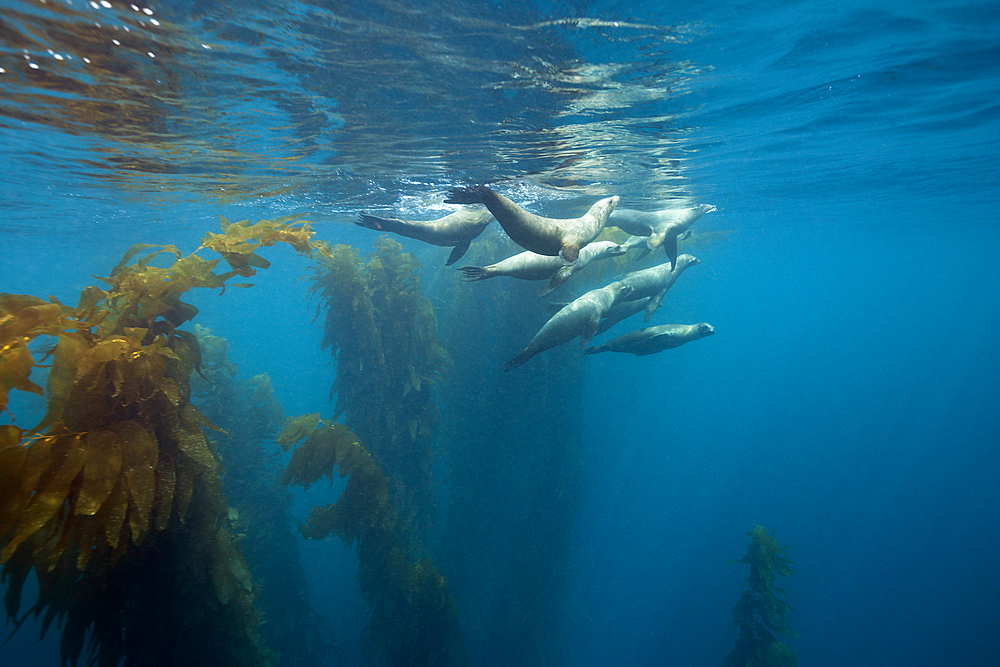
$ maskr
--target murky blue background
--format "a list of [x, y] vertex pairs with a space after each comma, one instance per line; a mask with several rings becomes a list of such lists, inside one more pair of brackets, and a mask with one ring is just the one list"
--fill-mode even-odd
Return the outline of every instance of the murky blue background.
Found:
[[[604, 195], [618, 194], [629, 209], [704, 200], [722, 209], [699, 220], [696, 230], [735, 232], [690, 250], [702, 260], [670, 292], [656, 322], [711, 322], [716, 336], [654, 357], [602, 355], [586, 359], [582, 433], [584, 491], [571, 544], [569, 588], [550, 655], [556, 665], [718, 665], [736, 640], [729, 612], [744, 586], [745, 566], [726, 562], [743, 555], [753, 524], [771, 526], [799, 566], [786, 581], [797, 638], [788, 639], [803, 665], [987, 665], [1000, 653], [1000, 408], [1000, 275], [996, 269], [1000, 240], [1000, 4], [993, 2], [717, 2], [393, 3], [224, 2], [151, 4], [152, 15], [121, 5], [3, 0], [0, 45], [0, 290], [74, 302], [80, 289], [106, 273], [133, 242], [172, 243], [188, 253], [223, 215], [234, 221], [297, 214], [313, 222], [319, 238], [368, 250], [375, 235], [352, 224], [359, 209], [433, 218], [449, 185], [487, 181], [531, 210], [556, 216]], [[286, 413], [327, 412], [331, 372], [302, 276], [310, 263], [287, 248], [274, 248], [253, 289], [195, 295], [200, 323], [230, 340], [230, 354], [247, 374], [269, 373]], [[314, 605], [335, 622], [345, 643], [359, 630], [354, 555], [333, 544], [300, 544]], [[106, 113], [79, 101], [101, 95], [83, 59], [99, 52], [129, 73], [132, 99], [112, 90]], [[57, 652], [25, 626], [2, 651], [55, 665]], [[403, 240], [432, 275], [449, 251]], [[28, 426], [40, 400], [20, 396], [17, 423]], [[104, 40], [69, 37], [96, 20]], [[481, 373], [499, 374], [506, 359], [482, 358]], [[315, 499], [296, 499], [300, 519]], [[471, 637], [470, 653], [491, 654]]]

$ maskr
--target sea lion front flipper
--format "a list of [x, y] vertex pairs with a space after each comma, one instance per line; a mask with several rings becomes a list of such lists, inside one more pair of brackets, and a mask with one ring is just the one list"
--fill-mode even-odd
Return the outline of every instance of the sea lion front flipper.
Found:
[[663, 245], [665, 251], [671, 263], [671, 267], [677, 266], [676, 264], [678, 253], [678, 245], [676, 236], [672, 236], [664, 240]]
[[572, 268], [568, 266], [565, 266], [558, 269], [551, 277], [545, 288], [541, 291], [539, 296], [542, 297], [546, 296], [563, 284], [573, 273]]
[[580, 247], [578, 243], [572, 242], [564, 243], [559, 253], [559, 256], [567, 266], [575, 264], [579, 257]]
[[664, 289], [655, 295], [649, 298], [649, 300], [646, 305], [644, 318], [644, 322], [648, 322], [651, 317], [660, 306], [663, 298], [668, 290]]
[[464, 241], [455, 245], [446, 262], [446, 266], [450, 266], [462, 257], [468, 250], [470, 246], [470, 241]]
[[483, 204], [486, 202], [487, 194], [491, 192], [486, 186], [474, 186], [470, 187], [462, 187], [450, 188], [449, 195], [444, 201], [444, 203], [455, 204]]
[[596, 333], [601, 321], [600, 315], [593, 316], [586, 322], [580, 335], [580, 347], [583, 348], [592, 340]]
[[380, 231], [394, 231], [391, 219], [382, 218], [363, 213], [361, 213], [355, 224], [367, 228]]
[[648, 237], [646, 245], [650, 250], [654, 250], [664, 243], [665, 237], [666, 236], [665, 232], [655, 232]]

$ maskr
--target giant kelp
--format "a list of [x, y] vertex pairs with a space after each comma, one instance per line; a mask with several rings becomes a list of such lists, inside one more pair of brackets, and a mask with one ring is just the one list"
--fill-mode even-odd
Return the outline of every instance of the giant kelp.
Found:
[[750, 565], [750, 573], [747, 579], [748, 587], [732, 610], [734, 627], [739, 629], [740, 633], [733, 651], [724, 659], [723, 667], [794, 667], [796, 660], [794, 652], [785, 644], [776, 640], [774, 632], [792, 636], [799, 636], [788, 627], [787, 612], [792, 609], [785, 599], [788, 592], [774, 585], [775, 579], [793, 574], [791, 568], [794, 563], [787, 558], [788, 547], [780, 547], [764, 527], [758, 525], [746, 533], [753, 539], [746, 555], [739, 561]]
[[289, 511], [292, 497], [279, 482], [281, 467], [274, 439], [285, 420], [268, 375], [260, 374], [250, 378], [241, 377], [237, 366], [229, 360], [227, 340], [196, 324], [194, 330], [201, 352], [201, 373], [191, 377], [193, 400], [199, 410], [223, 430], [208, 433], [210, 441], [225, 463], [223, 487], [229, 506], [232, 525], [242, 536], [241, 549], [250, 572], [261, 591], [256, 603], [268, 620], [259, 630], [266, 646], [280, 654], [279, 667], [311, 667], [330, 663], [329, 658], [343, 653], [334, 643], [332, 629], [312, 606]]
[[313, 288], [326, 308], [323, 348], [329, 346], [336, 360], [336, 375], [330, 394], [336, 398], [333, 422], [342, 416], [346, 426], [331, 425], [314, 430], [319, 415], [307, 416], [289, 424], [286, 440], [311, 434], [293, 455], [284, 480], [309, 486], [337, 466], [342, 476], [349, 475], [345, 492], [337, 505], [313, 510], [306, 536], [318, 539], [333, 531], [349, 543], [357, 540], [361, 589], [370, 606], [371, 648], [376, 665], [463, 664], [463, 642], [447, 581], [432, 564], [430, 538], [436, 513], [432, 472], [431, 439], [439, 418], [435, 392], [440, 376], [449, 367], [449, 358], [437, 339], [437, 321], [429, 300], [420, 291], [417, 259], [393, 239], [382, 236], [375, 241], [375, 251], [363, 259], [354, 247], [335, 245], [315, 269]]
[[336, 397], [334, 420], [343, 416], [347, 426], [361, 438], [367, 449], [385, 469], [390, 481], [391, 500], [406, 524], [415, 549], [424, 550], [435, 512], [431, 465], [430, 440], [439, 418], [434, 392], [436, 382], [450, 361], [438, 340], [436, 318], [429, 301], [420, 293], [417, 259], [394, 240], [384, 235], [375, 241], [375, 251], [364, 260], [351, 246], [337, 245], [321, 258], [314, 274], [311, 290], [319, 295], [326, 309], [323, 348], [329, 347], [336, 360], [336, 374], [330, 394]]
[[358, 577], [361, 592], [370, 605], [369, 627], [374, 664], [397, 666], [460, 665], [465, 663], [464, 645], [456, 605], [447, 581], [429, 559], [412, 559], [411, 537], [390, 502], [386, 475], [353, 433], [340, 423], [324, 423], [315, 415], [305, 415], [288, 421], [277, 441], [287, 449], [302, 439], [283, 474], [282, 481], [307, 487], [325, 476], [332, 480], [335, 468], [341, 478], [347, 477], [347, 484], [337, 502], [313, 508], [301, 532], [307, 538], [321, 540], [331, 533], [341, 538], [346, 545], [356, 544], [359, 563]]
[[[213, 271], [220, 260], [204, 260], [195, 253], [182, 257], [174, 246], [134, 245], [104, 281], [108, 289], [86, 288], [75, 308], [26, 296], [0, 294], [0, 405], [6, 408], [9, 389], [41, 391], [29, 378], [42, 353], [31, 343], [42, 335], [56, 337], [47, 385], [48, 410], [40, 423], [28, 431], [9, 424], [0, 433], [0, 558], [7, 587], [4, 603], [8, 618], [18, 619], [23, 584], [33, 568], [39, 579], [39, 596], [28, 612], [42, 616], [43, 635], [55, 620], [62, 625], [62, 659], [75, 664], [89, 634], [89, 659], [102, 665], [133, 664], [270, 664], [274, 656], [260, 645], [256, 629], [261, 617], [252, 605], [257, 589], [244, 563], [221, 488], [218, 461], [201, 428], [217, 428], [190, 404], [189, 378], [201, 361], [195, 336], [178, 328], [198, 312], [179, 298], [193, 287], [224, 288], [231, 277], [252, 275], [262, 262], [255, 250], [285, 240], [306, 254], [316, 247], [309, 224], [267, 221], [253, 225], [223, 221], [223, 234], [207, 236], [201, 246], [220, 250], [232, 270], [221, 274]], [[155, 267], [152, 260], [165, 255], [170, 266]]]

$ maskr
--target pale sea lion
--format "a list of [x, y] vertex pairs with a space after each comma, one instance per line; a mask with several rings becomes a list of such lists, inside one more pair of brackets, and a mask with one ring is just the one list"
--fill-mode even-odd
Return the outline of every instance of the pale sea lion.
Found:
[[603, 344], [584, 349], [585, 354], [594, 354], [608, 351], [634, 354], [638, 356], [653, 354], [664, 350], [678, 347], [688, 342], [709, 336], [715, 333], [714, 327], [706, 322], [692, 325], [669, 324], [651, 327], [625, 334]]
[[689, 267], [701, 263], [698, 259], [688, 254], [679, 255], [674, 266], [668, 262], [649, 268], [632, 272], [623, 276], [620, 280], [630, 285], [633, 289], [630, 295], [622, 300], [634, 300], [650, 297], [646, 307], [644, 320], [647, 321], [659, 307], [665, 294], [684, 270]]
[[651, 297], [647, 297], [636, 300], [619, 301], [606, 313], [602, 321], [595, 334], [600, 335], [625, 319], [639, 312], [644, 311]]
[[505, 371], [520, 365], [540, 352], [565, 343], [579, 336], [581, 348], [592, 339], [604, 314], [621, 298], [628, 295], [632, 288], [619, 280], [604, 287], [589, 291], [561, 309], [544, 324], [520, 354], [506, 363]]
[[650, 250], [654, 250], [662, 245], [671, 263], [675, 263], [678, 255], [677, 238], [688, 230], [692, 224], [706, 213], [717, 210], [714, 205], [703, 204], [691, 208], [679, 209], [668, 209], [650, 212], [645, 212], [628, 209], [617, 209], [611, 214], [608, 224], [618, 227], [627, 233], [638, 236], [648, 236], [647, 246]]
[[418, 221], [393, 218], [384, 218], [361, 213], [356, 224], [371, 229], [390, 232], [429, 243], [438, 246], [455, 246], [445, 264], [450, 266], [463, 256], [468, 249], [472, 240], [479, 236], [482, 232], [494, 219], [488, 209], [472, 208], [464, 208], [438, 219], [429, 221]]
[[604, 198], [595, 203], [586, 214], [578, 218], [564, 219], [545, 218], [526, 211], [509, 199], [485, 186], [452, 188], [445, 203], [472, 204], [485, 204], [512, 240], [525, 249], [542, 255], [559, 256], [568, 264], [576, 262], [581, 249], [600, 234], [619, 200], [618, 196]]
[[579, 271], [593, 261], [623, 254], [626, 250], [612, 241], [602, 241], [589, 244], [581, 249], [577, 262], [568, 266], [557, 256], [541, 255], [528, 250], [485, 267], [465, 266], [460, 269], [464, 274], [463, 278], [467, 281], [476, 281], [501, 276], [516, 278], [526, 280], [542, 280], [549, 279], [549, 283], [541, 293], [541, 297], [547, 295], [564, 283], [570, 276]]

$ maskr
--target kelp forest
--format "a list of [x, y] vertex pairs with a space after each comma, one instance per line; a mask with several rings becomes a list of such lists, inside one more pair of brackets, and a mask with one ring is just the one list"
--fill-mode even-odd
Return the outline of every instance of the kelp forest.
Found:
[[[475, 290], [465, 289], [453, 271], [422, 269], [415, 256], [389, 237], [378, 237], [371, 252], [317, 241], [308, 221], [281, 219], [223, 224], [187, 256], [173, 245], [134, 245], [97, 285], [85, 288], [75, 306], [27, 295], [0, 294], [0, 406], [11, 422], [0, 427], [0, 549], [4, 610], [12, 632], [34, 617], [44, 635], [58, 632], [63, 665], [273, 667], [351, 664], [345, 646], [358, 638], [338, 636], [314, 606], [299, 553], [302, 538], [354, 550], [366, 632], [358, 652], [369, 665], [544, 665], [558, 661], [549, 652], [559, 625], [573, 620], [566, 597], [572, 531], [581, 494], [581, 355], [557, 348], [515, 374], [486, 371], [481, 360], [510, 358], [548, 315], [524, 304], [537, 301], [537, 286], [488, 281]], [[287, 417], [266, 373], [245, 378], [229, 357], [230, 342], [197, 322], [198, 308], [181, 300], [193, 289], [254, 289], [245, 280], [268, 268], [267, 247], [287, 243], [310, 262], [307, 280], [323, 338], [316, 362], [330, 367], [329, 411]], [[771, 632], [788, 633], [784, 592], [772, 583], [790, 572], [783, 550], [759, 527], [752, 532], [749, 587], [732, 613], [741, 636], [724, 665], [794, 665], [794, 656]], [[337, 500], [293, 517], [292, 501], [299, 489], [336, 481], [343, 487]], [[13, 390], [45, 396], [46, 412], [36, 425], [25, 425], [7, 408]], [[494, 241], [474, 245], [466, 260], [485, 265], [502, 255]], [[37, 596], [25, 595], [30, 576], [37, 579]]]

